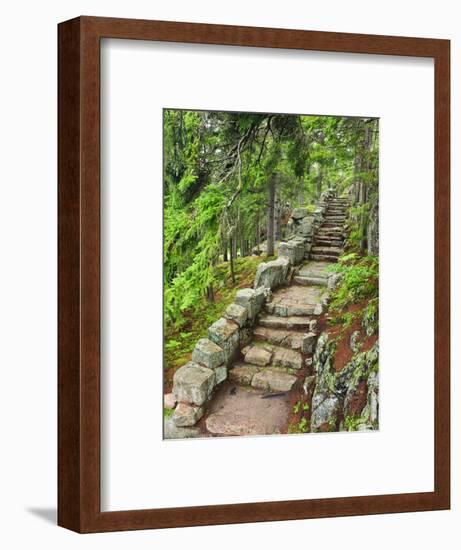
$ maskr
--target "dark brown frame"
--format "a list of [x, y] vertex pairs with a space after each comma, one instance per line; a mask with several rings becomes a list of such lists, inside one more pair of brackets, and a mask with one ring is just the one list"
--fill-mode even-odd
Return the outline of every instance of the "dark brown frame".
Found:
[[[59, 143], [59, 234], [58, 391], [58, 525], [83, 533], [107, 531], [251, 522], [449, 509], [450, 503], [450, 233], [450, 42], [446, 40], [246, 27], [90, 17], [83, 16], [60, 24], [58, 29]], [[99, 184], [100, 162], [100, 41], [102, 37], [192, 43], [423, 57], [433, 58], [435, 65], [435, 258], [435, 312], [434, 327], [435, 349], [435, 477], [434, 492], [221, 505], [108, 512], [100, 512], [100, 366], [99, 362], [100, 328], [100, 193]]]

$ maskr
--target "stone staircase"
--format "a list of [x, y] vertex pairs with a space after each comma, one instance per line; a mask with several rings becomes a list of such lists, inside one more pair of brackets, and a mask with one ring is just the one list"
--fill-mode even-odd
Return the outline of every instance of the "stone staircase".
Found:
[[[279, 246], [278, 259], [262, 263], [258, 266], [253, 289], [238, 289], [233, 305], [229, 305], [222, 316], [208, 328], [208, 338], [202, 338], [197, 342], [190, 361], [175, 372], [172, 394], [165, 396], [175, 409], [172, 417], [164, 425], [166, 438], [282, 433], [292, 407], [290, 403], [292, 392], [300, 390], [308, 379], [312, 379], [312, 363], [318, 337], [318, 320], [326, 308], [330, 290], [334, 288], [336, 275], [329, 270], [343, 252], [348, 204], [346, 199], [335, 198], [330, 190], [322, 196], [314, 212], [303, 206], [292, 212], [293, 229], [291, 238]], [[202, 427], [194, 426], [203, 418]], [[268, 401], [265, 397], [278, 397]]]
[[267, 392], [289, 392], [298, 380], [298, 374], [302, 371], [304, 375], [311, 365], [317, 337], [316, 329], [318, 316], [322, 314], [327, 298], [326, 282], [329, 277], [328, 267], [330, 262], [315, 263], [314, 268], [310, 267], [313, 261], [300, 269], [300, 277], [307, 279], [315, 267], [316, 278], [326, 283], [321, 285], [305, 286], [304, 281], [300, 284], [296, 282], [296, 277], [290, 286], [277, 289], [265, 304], [254, 328], [251, 341], [240, 350], [243, 359], [236, 362], [229, 371], [229, 380], [234, 384], [241, 386], [250, 386], [255, 389]]
[[229, 370], [229, 380], [236, 385], [247, 386], [268, 392], [286, 392], [291, 390], [298, 379], [297, 374], [302, 369], [309, 371], [318, 336], [316, 331], [317, 319], [323, 312], [328, 300], [328, 282], [331, 275], [328, 268], [337, 261], [343, 250], [348, 203], [344, 198], [327, 197], [322, 221], [313, 234], [312, 246], [309, 255], [310, 261], [297, 268], [290, 285], [277, 289], [265, 304], [254, 327], [251, 341], [240, 350], [243, 359], [234, 363]]
[[322, 224], [315, 233], [312, 248], [310, 252], [310, 258], [315, 261], [327, 261], [336, 262], [338, 258], [341, 254], [345, 236], [345, 225], [347, 217], [347, 212], [348, 204], [347, 199], [339, 198], [329, 198], [327, 202]]

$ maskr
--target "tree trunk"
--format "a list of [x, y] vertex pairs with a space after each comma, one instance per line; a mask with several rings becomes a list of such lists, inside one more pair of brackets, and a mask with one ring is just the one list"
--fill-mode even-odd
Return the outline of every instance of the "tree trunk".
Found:
[[232, 282], [234, 285], [236, 281], [235, 277], [234, 262], [233, 250], [234, 248], [233, 244], [234, 238], [232, 234], [229, 239], [229, 251], [230, 265], [230, 269]]
[[320, 198], [322, 191], [323, 168], [321, 164], [319, 166], [317, 180], [317, 198]]
[[268, 194], [268, 198], [267, 221], [267, 256], [274, 256], [274, 234], [275, 222], [274, 218], [275, 214], [275, 200], [276, 180], [274, 175], [269, 177]]
[[212, 285], [211, 285], [207, 287], [207, 299], [209, 302], [213, 302], [215, 301], [214, 290]]
[[236, 259], [237, 257], [237, 233], [235, 232], [233, 237], [232, 240], [231, 254], [233, 259]]
[[245, 232], [243, 227], [241, 225], [240, 232], [240, 251], [241, 257], [246, 257], [248, 254], [247, 244], [247, 240], [245, 238]]
[[274, 237], [275, 241], [280, 241], [281, 231], [281, 225], [282, 209], [281, 204], [280, 197], [276, 200], [275, 205], [275, 218]]

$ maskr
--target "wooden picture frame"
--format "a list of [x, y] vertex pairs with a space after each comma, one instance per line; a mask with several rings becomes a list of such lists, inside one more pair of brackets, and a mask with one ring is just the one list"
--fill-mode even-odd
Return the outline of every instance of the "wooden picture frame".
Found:
[[[80, 533], [329, 517], [449, 509], [450, 503], [450, 227], [450, 44], [447, 40], [199, 24], [90, 17], [80, 17], [60, 24], [58, 33], [59, 49], [59, 286], [58, 458], [58, 524]], [[435, 308], [434, 329], [435, 349], [434, 466], [434, 492], [266, 502], [173, 508], [101, 512], [100, 505], [100, 188], [100, 40], [110, 38], [220, 45], [245, 46], [433, 58], [435, 67], [435, 188], [434, 224], [435, 228]]]

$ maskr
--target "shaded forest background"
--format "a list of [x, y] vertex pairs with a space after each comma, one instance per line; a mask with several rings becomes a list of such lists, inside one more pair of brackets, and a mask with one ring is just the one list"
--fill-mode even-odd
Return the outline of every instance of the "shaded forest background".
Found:
[[164, 300], [166, 368], [179, 365], [187, 356], [189, 344], [200, 334], [201, 326], [213, 321], [232, 298], [236, 288], [250, 286], [258, 263], [274, 255], [275, 243], [285, 236], [287, 222], [292, 208], [302, 205], [314, 208], [314, 203], [327, 188], [334, 188], [339, 196], [348, 196], [351, 205], [348, 252], [360, 256], [378, 256], [378, 152], [379, 142], [378, 119], [341, 117], [170, 110], [164, 110]]

